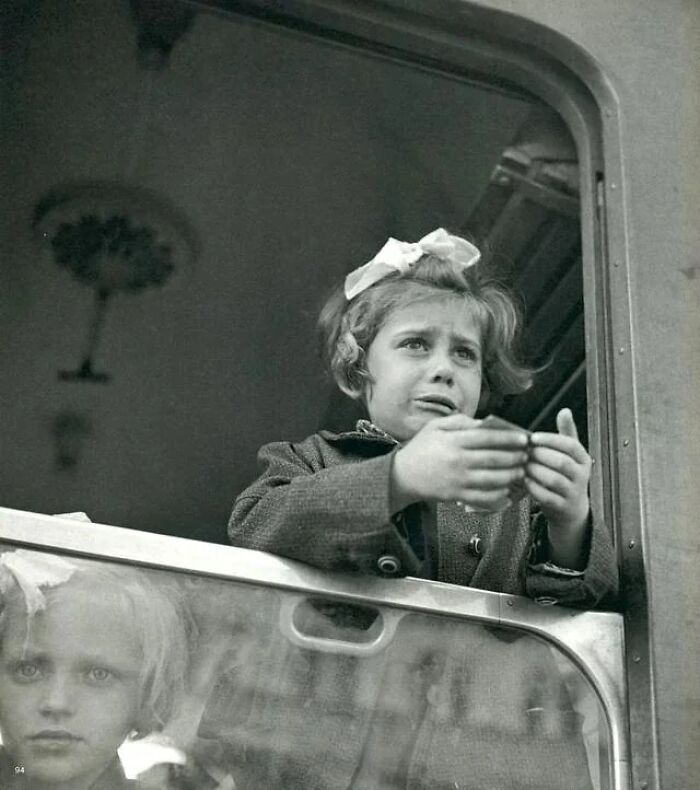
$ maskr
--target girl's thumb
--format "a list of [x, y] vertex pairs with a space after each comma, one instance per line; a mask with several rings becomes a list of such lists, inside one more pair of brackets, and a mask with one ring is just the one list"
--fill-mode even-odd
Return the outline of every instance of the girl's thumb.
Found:
[[559, 411], [557, 415], [556, 421], [558, 432], [563, 435], [576, 439], [578, 439], [578, 433], [571, 410], [566, 408]]

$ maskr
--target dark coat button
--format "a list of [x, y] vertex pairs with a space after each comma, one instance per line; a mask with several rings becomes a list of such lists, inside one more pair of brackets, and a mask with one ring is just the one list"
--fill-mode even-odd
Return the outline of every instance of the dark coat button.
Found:
[[382, 555], [377, 561], [377, 567], [382, 574], [389, 575], [393, 575], [399, 572], [401, 565], [399, 559], [393, 555]]
[[481, 557], [483, 553], [482, 540], [478, 535], [473, 535], [470, 539], [468, 543], [467, 548], [468, 552], [474, 556]]

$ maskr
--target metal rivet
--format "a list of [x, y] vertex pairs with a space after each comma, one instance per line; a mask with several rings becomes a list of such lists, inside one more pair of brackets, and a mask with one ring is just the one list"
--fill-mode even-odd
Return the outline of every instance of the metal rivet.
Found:
[[618, 267], [620, 266], [620, 262], [617, 260], [616, 259], [613, 263], [614, 267]]
[[629, 446], [630, 442], [629, 439], [624, 439], [623, 442], [623, 446]]
[[513, 600], [508, 600], [507, 603], [507, 605], [512, 607], [514, 604]]
[[612, 117], [613, 113], [611, 109], [610, 108], [606, 108], [608, 109], [605, 109], [604, 113], [606, 116], [607, 117]]
[[619, 347], [618, 352], [620, 354], [624, 354], [625, 352], [625, 348], [623, 347]]
[[633, 662], [636, 663], [640, 663], [641, 661], [641, 656], [637, 655], [634, 655], [633, 658]]
[[617, 186], [615, 183], [611, 183], [610, 185], [610, 189], [613, 190], [614, 190], [618, 187]]
[[628, 544], [628, 548], [631, 549], [633, 549], [634, 548], [636, 544], [634, 540], [630, 540]]

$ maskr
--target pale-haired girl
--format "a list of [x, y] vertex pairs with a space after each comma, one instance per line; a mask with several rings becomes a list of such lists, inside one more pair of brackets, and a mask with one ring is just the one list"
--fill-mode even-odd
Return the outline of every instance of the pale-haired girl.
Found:
[[126, 739], [140, 737], [163, 728], [176, 711], [182, 699], [187, 672], [188, 650], [184, 621], [176, 597], [141, 570], [23, 550], [0, 553], [0, 732], [3, 744], [0, 754], [0, 786], [4, 790], [117, 790], [134, 787], [124, 776], [116, 751]]
[[604, 525], [591, 522], [588, 492], [591, 459], [579, 441], [570, 410], [563, 409], [557, 416], [558, 433], [535, 433], [495, 426], [474, 417], [503, 395], [522, 392], [531, 385], [531, 371], [519, 363], [515, 354], [519, 314], [509, 293], [479, 270], [479, 252], [469, 241], [439, 229], [413, 244], [390, 239], [370, 262], [350, 273], [322, 310], [319, 323], [331, 372], [342, 392], [362, 403], [369, 417], [344, 434], [322, 431], [299, 443], [277, 442], [264, 446], [258, 455], [265, 473], [237, 498], [228, 531], [233, 544], [271, 552], [324, 568], [388, 575], [410, 575], [513, 594], [526, 594], [545, 602], [591, 607], [616, 591], [617, 571], [609, 535]]

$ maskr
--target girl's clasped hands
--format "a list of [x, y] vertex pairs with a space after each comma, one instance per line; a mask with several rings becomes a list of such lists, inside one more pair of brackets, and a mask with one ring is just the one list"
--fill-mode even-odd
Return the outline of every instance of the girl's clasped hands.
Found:
[[392, 510], [397, 511], [416, 501], [456, 501], [466, 506], [468, 510], [495, 511], [505, 509], [528, 493], [532, 497], [547, 520], [552, 559], [559, 564], [574, 568], [580, 564], [589, 510], [588, 486], [592, 461], [579, 439], [570, 409], [562, 409], [557, 416], [558, 433], [540, 432], [529, 434], [525, 430], [482, 427], [483, 421], [457, 414], [430, 421], [396, 453], [392, 477]]

